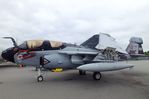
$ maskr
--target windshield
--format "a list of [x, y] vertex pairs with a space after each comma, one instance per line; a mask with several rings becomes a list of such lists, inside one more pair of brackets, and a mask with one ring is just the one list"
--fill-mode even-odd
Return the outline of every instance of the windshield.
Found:
[[19, 46], [20, 49], [27, 50], [36, 50], [34, 51], [39, 50], [50, 50], [63, 49], [65, 46], [65, 44], [61, 42], [54, 41], [44, 40], [30, 40], [26, 41], [20, 45]]

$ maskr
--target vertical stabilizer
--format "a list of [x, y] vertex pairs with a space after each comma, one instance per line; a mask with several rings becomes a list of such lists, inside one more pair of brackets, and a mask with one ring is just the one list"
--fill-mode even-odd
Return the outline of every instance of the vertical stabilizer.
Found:
[[137, 55], [144, 54], [142, 46], [143, 42], [142, 38], [138, 37], [133, 37], [129, 40], [129, 44], [126, 50], [130, 55]]
[[94, 35], [90, 38], [81, 44], [81, 46], [87, 47], [90, 48], [95, 48], [99, 42], [99, 34], [95, 34], [97, 35]]

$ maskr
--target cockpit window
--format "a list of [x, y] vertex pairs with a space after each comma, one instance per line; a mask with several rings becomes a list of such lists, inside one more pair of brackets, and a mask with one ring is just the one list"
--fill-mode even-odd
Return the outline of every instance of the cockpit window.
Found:
[[20, 49], [27, 49], [28, 47], [27, 46], [27, 42], [26, 41], [20, 45], [19, 46]]
[[57, 48], [62, 46], [62, 42], [52, 41], [50, 41], [51, 47], [53, 48]]
[[26, 41], [20, 45], [19, 44], [19, 48], [21, 48], [23, 50], [28, 50], [26, 49], [33, 51], [48, 50], [55, 50], [62, 49], [66, 47], [66, 44], [61, 42], [54, 41], [44, 40], [30, 40]]
[[30, 49], [36, 48], [42, 46], [43, 42], [43, 40], [31, 40], [27, 41], [27, 47]]

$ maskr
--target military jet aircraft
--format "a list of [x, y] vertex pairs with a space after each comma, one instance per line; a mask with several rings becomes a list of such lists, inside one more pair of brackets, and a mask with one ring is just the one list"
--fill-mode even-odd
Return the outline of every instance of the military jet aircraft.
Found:
[[[101, 78], [101, 73], [99, 72], [110, 71], [119, 70], [133, 67], [133, 65], [127, 64], [120, 62], [115, 61], [117, 60], [116, 55], [118, 58], [118, 53], [124, 53], [120, 47], [118, 47], [116, 43], [114, 38], [107, 34], [101, 33], [99, 34], [93, 35], [93, 36], [81, 44], [79, 45], [70, 44], [61, 42], [45, 40], [30, 40], [26, 41], [20, 45], [18, 45], [12, 37], [3, 37], [6, 39], [11, 39], [13, 43], [14, 47], [9, 48], [2, 52], [2, 56], [5, 60], [13, 62], [17, 64], [21, 64], [35, 67], [38, 69], [38, 73], [37, 80], [39, 82], [43, 81], [42, 68], [52, 71], [56, 72], [68, 70], [72, 69], [76, 69], [79, 70], [79, 74], [81, 75], [85, 75], [87, 70], [88, 71], [93, 72], [93, 79], [96, 80], [100, 80]], [[101, 40], [103, 39], [104, 41]]]

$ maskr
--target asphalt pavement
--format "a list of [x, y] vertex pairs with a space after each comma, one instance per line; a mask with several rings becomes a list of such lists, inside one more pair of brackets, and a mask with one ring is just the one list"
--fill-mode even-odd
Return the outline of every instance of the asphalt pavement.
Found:
[[27, 67], [23, 68], [15, 67], [0, 68], [0, 99], [149, 99], [149, 60], [143, 61], [145, 60], [141, 61], [129, 61], [127, 62], [135, 65], [135, 66], [132, 70], [128, 69], [119, 71], [111, 72], [106, 72], [102, 73], [102, 79], [99, 81], [94, 81], [92, 78], [92, 74], [93, 73], [89, 72], [85, 76], [81, 76], [79, 75], [77, 70], [74, 70], [62, 72], [58, 73], [45, 71], [44, 74], [44, 81], [40, 83], [36, 81], [37, 73], [33, 67]]

